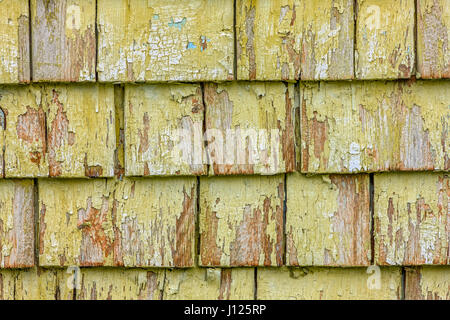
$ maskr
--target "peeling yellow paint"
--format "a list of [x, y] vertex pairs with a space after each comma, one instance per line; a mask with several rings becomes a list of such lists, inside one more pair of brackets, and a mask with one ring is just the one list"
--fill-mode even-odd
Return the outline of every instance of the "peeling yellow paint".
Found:
[[3, 154], [5, 166], [4, 171], [6, 177], [43, 177], [47, 176], [58, 177], [112, 177], [114, 173], [114, 153], [116, 146], [114, 100], [114, 91], [113, 86], [105, 85], [37, 85], [21, 87], [7, 86], [0, 87], [0, 140], [1, 146], [4, 150]]
[[283, 265], [283, 219], [284, 179], [283, 175], [271, 176], [228, 177], [200, 178], [200, 255], [201, 265], [210, 266], [234, 266]]
[[182, 178], [154, 179], [125, 179], [121, 181], [110, 179], [80, 180], [53, 180], [45, 179], [39, 180], [40, 222], [40, 266], [63, 266], [78, 265], [85, 266], [186, 267], [193, 266], [195, 242], [196, 178]]
[[233, 71], [234, 36], [233, 27], [233, 2], [226, 0], [209, 1], [205, 0], [198, 0], [180, 3], [176, 0], [158, 0], [152, 1], [149, 6], [148, 0], [99, 0], [98, 5], [98, 16], [99, 38], [98, 46], [99, 62], [97, 67], [100, 81], [201, 81], [230, 80], [234, 78]]
[[358, 299], [385, 300], [391, 300], [400, 299], [401, 289], [401, 268], [381, 268], [381, 270], [374, 272], [367, 272], [367, 268], [258, 268], [257, 273], [257, 298], [263, 300], [267, 299], [304, 300], [313, 300], [322, 299], [335, 300]]
[[269, 1], [247, 0], [237, 0], [236, 11], [237, 53], [237, 79], [242, 80], [298, 80], [300, 76], [301, 32], [302, 25], [301, 4], [300, 0], [285, 0]]
[[422, 299], [433, 300], [450, 300], [450, 266], [435, 266], [431, 267], [427, 266], [426, 267], [408, 268], [406, 272], [405, 297], [408, 300], [417, 299], [424, 300]]
[[0, 2], [0, 83], [6, 83], [11, 84], [15, 83], [28, 82], [30, 79], [30, 63], [29, 40], [29, 33], [28, 0], [4, 0]]
[[97, 47], [95, 31], [96, 5], [96, 0], [31, 0], [32, 35], [33, 43], [32, 47], [33, 81], [53, 81], [76, 82], [95, 81], [96, 59], [96, 51]]
[[343, 175], [329, 176], [324, 175], [308, 177], [297, 173], [287, 175], [287, 208], [286, 219], [287, 255], [286, 260], [288, 265], [313, 266], [367, 266], [370, 262], [370, 222], [369, 199], [369, 175], [363, 175], [347, 176]]
[[167, 270], [166, 275], [163, 300], [183, 300], [187, 299], [200, 300], [215, 300], [219, 299], [230, 300], [246, 300], [253, 299], [254, 295], [254, 269], [250, 268], [217, 269], [213, 268], [193, 268], [184, 270]]
[[206, 84], [205, 89], [206, 119], [206, 132], [208, 159], [212, 165], [210, 167], [210, 174], [222, 175], [231, 174], [274, 174], [294, 171], [296, 162], [294, 148], [295, 139], [294, 126], [297, 107], [296, 105], [295, 88], [293, 84], [261, 82], [235, 82], [224, 84]]
[[417, 48], [418, 76], [424, 78], [450, 78], [450, 7], [448, 0], [417, 0]]
[[72, 300], [74, 287], [71, 281], [71, 274], [66, 272], [66, 269], [50, 269], [34, 268], [18, 272], [15, 281], [15, 300]]
[[401, 265], [448, 264], [450, 260], [449, 254], [450, 232], [450, 179], [448, 175], [435, 173], [391, 173], [387, 174], [377, 174], [374, 181], [375, 189], [375, 228], [375, 260], [378, 264], [389, 265]]
[[0, 180], [0, 268], [17, 268], [34, 266], [34, 197], [33, 180]]
[[126, 85], [125, 90], [125, 161], [126, 165], [125, 172], [127, 176], [152, 175], [200, 175], [206, 173], [206, 165], [203, 160], [204, 155], [203, 142], [203, 121], [204, 109], [200, 85], [188, 84], [175, 84], [171, 85]]
[[354, 42], [354, 0], [339, 0], [325, 1], [303, 1], [303, 21], [301, 71], [301, 80], [337, 80], [352, 79], [354, 72], [353, 68]]
[[46, 150], [46, 138], [45, 122], [46, 114], [48, 109], [43, 97], [42, 87], [36, 85], [32, 86], [4, 86], [0, 88], [0, 107], [4, 116], [3, 121], [4, 126], [0, 130], [0, 143], [4, 150], [3, 154], [5, 167], [4, 172], [6, 177], [39, 177], [48, 175], [48, 166]]
[[19, 271], [12, 269], [0, 269], [0, 301], [3, 300], [14, 300], [14, 292], [15, 280]]
[[356, 79], [386, 79], [409, 78], [415, 71], [415, 51], [414, 36], [415, 9], [414, 0], [401, 0], [397, 1], [385, 0], [357, 0], [356, 38], [355, 65]]
[[165, 270], [150, 270], [127, 268], [128, 269], [118, 268], [82, 268], [80, 274], [81, 279], [80, 287], [77, 291], [76, 300], [157, 300], [161, 299], [163, 287]]
[[449, 132], [450, 114], [450, 93], [448, 81], [432, 82], [423, 81], [373, 82], [362, 81], [360, 82], [322, 82], [318, 83], [306, 82], [301, 83], [301, 130], [302, 172], [319, 173], [332, 173], [407, 170], [450, 170], [449, 154], [450, 146]]

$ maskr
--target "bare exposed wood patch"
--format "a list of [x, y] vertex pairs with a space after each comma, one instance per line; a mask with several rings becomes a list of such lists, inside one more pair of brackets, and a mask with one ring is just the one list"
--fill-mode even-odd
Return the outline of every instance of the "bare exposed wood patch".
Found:
[[414, 75], [415, 69], [415, 46], [414, 42], [415, 20], [415, 9], [414, 0], [397, 1], [393, 2], [389, 0], [357, 0], [356, 39], [355, 57], [356, 59], [355, 71], [357, 79], [386, 79], [409, 78]]
[[34, 266], [34, 223], [33, 180], [4, 180], [0, 182], [0, 268], [21, 268]]
[[32, 19], [33, 81], [62, 81], [66, 82], [95, 81], [96, 44], [95, 29], [95, 10], [96, 2], [92, 0], [85, 1], [73, 0], [56, 1], [52, 0], [31, 0]]
[[376, 82], [363, 82], [347, 83], [301, 83], [302, 101], [301, 129], [302, 172], [315, 173], [332, 173], [386, 171], [431, 171], [448, 170], [450, 143], [448, 133], [450, 114], [447, 82], [432, 83], [424, 81]]
[[234, 45], [233, 36], [233, 1], [221, 0], [212, 2], [205, 0], [198, 0], [186, 2], [172, 1], [161, 1], [149, 3], [141, 0], [119, 1], [99, 0], [97, 5], [98, 9], [98, 75], [100, 81], [125, 81], [132, 82], [155, 81], [214, 81], [233, 80]]
[[369, 200], [369, 175], [337, 175], [308, 177], [298, 174], [288, 175], [287, 182], [288, 195], [287, 200], [287, 259], [289, 265], [300, 266], [367, 266], [370, 262], [370, 223]]
[[418, 73], [420, 77], [428, 79], [450, 78], [450, 45], [449, 41], [450, 35], [450, 10], [448, 1], [444, 0], [417, 0], [417, 47]]
[[245, 182], [238, 177], [230, 177], [202, 178], [200, 182], [200, 199], [201, 203], [200, 222], [200, 241], [201, 265], [208, 266], [267, 266], [283, 264], [283, 215], [284, 185], [282, 176], [262, 177], [255, 176], [246, 178]]
[[122, 181], [109, 179], [77, 180], [39, 180], [39, 190], [41, 203], [40, 232], [40, 260], [42, 266], [67, 266], [74, 265], [89, 266], [162, 267], [191, 267], [194, 262], [194, 248], [196, 204], [196, 178], [173, 178], [171, 179], [123, 179]]
[[450, 237], [449, 220], [450, 179], [447, 174], [429, 173], [392, 173], [375, 175], [375, 256], [377, 264], [388, 265], [447, 265], [450, 259], [449, 250]]

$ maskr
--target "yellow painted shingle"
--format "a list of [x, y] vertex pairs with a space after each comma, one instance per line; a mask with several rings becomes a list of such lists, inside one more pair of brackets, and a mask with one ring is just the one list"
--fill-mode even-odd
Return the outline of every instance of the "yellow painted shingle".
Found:
[[290, 84], [266, 82], [234, 82], [223, 84], [206, 84], [204, 91], [206, 110], [206, 130], [205, 137], [208, 142], [207, 149], [210, 166], [210, 174], [220, 175], [241, 174], [274, 174], [295, 171], [296, 157], [294, 149], [295, 137], [294, 126], [297, 107], [296, 106], [297, 98], [294, 85]]
[[285, 187], [283, 175], [271, 176], [227, 177], [200, 178], [200, 264], [206, 266], [259, 266], [282, 265], [284, 247], [283, 242], [283, 207]]
[[448, 134], [448, 129], [450, 122], [450, 82], [446, 81], [433, 82], [425, 81], [415, 81], [378, 82], [360, 81], [356, 82], [326, 82], [314, 83], [310, 82], [301, 84], [301, 138], [302, 172], [315, 173], [342, 173], [346, 172], [446, 170], [450, 170], [450, 140]]
[[98, 26], [99, 30], [98, 53], [99, 81], [208, 81], [233, 79], [233, 54], [234, 50], [233, 29], [233, 1], [225, 0], [210, 1], [206, 0], [184, 1], [168, 0], [98, 0]]
[[377, 264], [386, 265], [412, 265], [435, 264], [449, 264], [450, 260], [449, 252], [450, 236], [450, 178], [448, 174], [430, 173], [387, 173], [375, 175], [374, 181], [375, 191], [374, 197], [375, 201], [374, 215], [375, 245], [375, 260]]
[[321, 175], [310, 177], [295, 173], [287, 175], [287, 207], [286, 218], [287, 264], [297, 266], [367, 266], [370, 262], [370, 222], [369, 199], [369, 175]]
[[405, 299], [410, 300], [450, 300], [450, 266], [441, 266], [437, 267], [425, 266], [427, 267], [406, 268], [405, 291]]
[[417, 49], [418, 75], [423, 78], [450, 78], [450, 7], [448, 0], [417, 0]]
[[194, 268], [183, 270], [167, 270], [165, 283], [163, 300], [184, 300], [188, 299], [201, 300], [249, 300], [254, 298], [254, 268], [248, 268], [219, 269], [209, 268]]
[[33, 81], [62, 81], [66, 82], [89, 81], [95, 81], [96, 45], [95, 23], [96, 13], [96, 0], [31, 0], [32, 44]]
[[159, 175], [163, 176], [176, 175], [200, 175], [206, 173], [206, 164], [204, 164], [203, 133], [204, 108], [202, 98], [202, 93], [200, 85], [186, 84], [175, 84], [173, 85], [126, 85], [125, 90], [125, 147], [126, 162], [125, 175], [130, 176], [148, 176]]
[[150, 270], [127, 268], [128, 269], [116, 268], [82, 268], [80, 272], [80, 286], [77, 291], [76, 300], [157, 300], [161, 299], [164, 279], [165, 270], [158, 270], [154, 269]]
[[40, 266], [65, 266], [78, 265], [82, 266], [171, 267], [188, 267], [194, 264], [196, 193], [196, 178], [182, 178], [160, 179], [125, 179], [121, 181], [110, 179], [78, 180], [53, 180], [47, 179], [39, 180], [40, 230]]
[[28, 82], [30, 79], [30, 72], [29, 15], [28, 0], [4, 0], [0, 2], [0, 83], [17, 83]]
[[257, 298], [263, 300], [267, 299], [306, 300], [316, 300], [320, 299], [329, 300], [364, 299], [377, 300], [393, 300], [400, 299], [401, 293], [401, 268], [385, 268], [375, 269], [356, 268], [258, 268], [257, 273]]
[[35, 234], [34, 229], [34, 218], [35, 214], [34, 209], [34, 187], [33, 180], [0, 180], [0, 268], [18, 268], [34, 266], [34, 238]]
[[400, 0], [396, 1], [386, 0], [357, 0], [356, 36], [355, 69], [357, 79], [387, 79], [408, 78], [414, 74], [415, 58], [415, 47], [414, 40], [415, 7], [414, 0]]

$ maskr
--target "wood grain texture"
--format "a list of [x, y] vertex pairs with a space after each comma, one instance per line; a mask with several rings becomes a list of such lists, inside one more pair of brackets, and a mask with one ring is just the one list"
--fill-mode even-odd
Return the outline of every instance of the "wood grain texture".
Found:
[[81, 280], [80, 287], [77, 291], [76, 296], [76, 300], [160, 300], [162, 296], [162, 292], [164, 280], [164, 275], [165, 271], [162, 269], [157, 270], [155, 269], [149, 270], [129, 268], [125, 269], [121, 268], [82, 268], [80, 274]]
[[415, 74], [415, 46], [414, 42], [415, 22], [415, 7], [414, 0], [400, 0], [396, 1], [386, 0], [357, 0], [356, 39], [356, 44], [355, 61], [356, 59], [355, 71], [357, 79], [386, 79], [409, 78]]
[[302, 172], [313, 173], [331, 173], [389, 171], [429, 171], [449, 170], [450, 166], [449, 154], [450, 146], [449, 132], [450, 114], [449, 82], [443, 81], [438, 82], [416, 81], [378, 82], [359, 81], [350, 83], [337, 82], [301, 83], [301, 134]]
[[237, 48], [237, 80], [289, 80], [294, 81], [300, 79], [301, 47], [302, 9], [301, 0], [275, 1], [251, 0], [236, 0], [236, 16]]
[[200, 265], [205, 266], [261, 266], [282, 265], [284, 245], [283, 234], [283, 205], [285, 188], [282, 174], [275, 176], [249, 176], [244, 179], [240, 177], [217, 177], [200, 179]]
[[374, 272], [367, 271], [367, 268], [258, 268], [257, 277], [257, 298], [263, 300], [273, 299], [278, 300], [282, 300], [286, 299], [293, 300], [355, 300], [359, 299], [366, 300], [396, 300], [401, 298], [401, 268], [382, 268]]
[[295, 141], [295, 121], [297, 113], [298, 96], [293, 84], [262, 82], [255, 83], [247, 82], [235, 82], [224, 84], [205, 84], [204, 95], [206, 107], [206, 133], [208, 160], [210, 164], [210, 174], [219, 175], [254, 174], [274, 174], [294, 171], [296, 166]]
[[321, 1], [302, 1], [303, 9], [302, 45], [301, 58], [301, 80], [345, 80], [354, 78], [354, 22], [354, 0], [323, 0]]
[[171, 85], [127, 85], [125, 89], [125, 161], [126, 165], [124, 173], [128, 176], [159, 176], [182, 175], [201, 175], [207, 172], [206, 164], [203, 160], [204, 154], [203, 129], [204, 109], [202, 98], [202, 91], [200, 85], [188, 84], [175, 84]]
[[254, 298], [254, 291], [255, 283], [254, 274], [255, 270], [252, 268], [233, 268], [229, 269], [209, 268], [192, 268], [190, 269], [175, 269], [166, 271], [163, 300], [184, 300], [188, 299], [201, 300], [249, 300]]
[[444, 265], [450, 263], [450, 178], [448, 174], [430, 173], [391, 173], [375, 175], [374, 183], [375, 187], [374, 227], [375, 233], [375, 262], [380, 265]]
[[354, 29], [353, 8], [353, 0], [337, 1], [333, 0], [321, 1], [279, 0], [275, 1], [251, 0], [238, 0], [236, 5], [237, 35], [237, 76], [239, 80], [276, 80], [293, 81], [301, 79], [306, 80], [316, 80], [349, 79], [353, 78]]
[[287, 175], [287, 182], [286, 240], [287, 264], [295, 266], [368, 266], [370, 262], [370, 222], [369, 197], [369, 175], [324, 175], [308, 177], [297, 173]]
[[33, 81], [83, 82], [96, 80], [96, 36], [95, 32], [96, 0], [31, 0], [32, 42]]
[[34, 266], [34, 228], [34, 187], [33, 180], [0, 180], [0, 268], [17, 268], [30, 267]]
[[0, 2], [0, 83], [5, 84], [25, 83], [30, 81], [30, 61], [29, 8], [27, 0], [4, 0]]
[[157, 0], [153, 1], [143, 0], [98, 0], [98, 27], [99, 31], [98, 52], [98, 75], [100, 81], [209, 81], [230, 80], [234, 78], [233, 67], [234, 54], [233, 25], [233, 2], [226, 0], [211, 1], [205, 0], [185, 1], [181, 2], [176, 0]]
[[71, 275], [64, 269], [45, 269], [35, 268], [17, 270], [9, 269], [0, 270], [0, 300], [72, 300], [73, 296], [73, 288]]
[[69, 266], [74, 265], [87, 266], [164, 267], [188, 267], [194, 264], [196, 199], [196, 178], [184, 178], [158, 179], [126, 179], [122, 181], [110, 179], [78, 180], [53, 180], [45, 179], [39, 180], [40, 234], [40, 266]]
[[110, 177], [114, 175], [115, 129], [114, 110], [114, 91], [112, 86], [98, 85], [60, 85], [37, 85], [21, 87], [9, 86], [0, 87], [0, 136], [0, 142], [4, 150], [2, 155], [4, 166], [3, 171], [6, 177], [94, 177]]
[[448, 0], [417, 0], [417, 52], [418, 76], [422, 78], [433, 79], [446, 78], [450, 78], [450, 4]]
[[450, 300], [450, 266], [435, 267], [424, 266], [424, 267], [406, 268], [405, 291], [405, 300]]

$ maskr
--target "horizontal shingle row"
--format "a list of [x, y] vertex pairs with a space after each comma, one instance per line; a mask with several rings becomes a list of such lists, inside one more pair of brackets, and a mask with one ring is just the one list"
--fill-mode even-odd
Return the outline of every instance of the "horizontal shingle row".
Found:
[[49, 300], [83, 300], [130, 299], [149, 300], [198, 299], [232, 299], [336, 299], [427, 299], [448, 300], [450, 285], [449, 279], [450, 271], [449, 267], [426, 267], [408, 268], [403, 285], [401, 269], [396, 267], [387, 267], [368, 269], [356, 268], [329, 269], [325, 268], [235, 268], [231, 269], [207, 268], [198, 268], [181, 270], [159, 269], [108, 268], [54, 269], [0, 270], [0, 300], [44, 299]]
[[450, 171], [450, 106], [450, 81], [407, 80], [381, 82], [366, 81], [346, 82], [301, 82], [299, 86], [280, 82], [231, 82], [223, 84], [131, 84], [124, 87], [100, 84], [37, 84], [22, 86], [9, 85], [0, 87], [0, 168], [4, 178], [50, 177], [112, 177], [116, 175], [137, 176], [235, 175], [244, 174], [270, 175], [296, 171], [307, 173], [344, 173], [398, 171]]
[[325, 175], [308, 177], [297, 173], [287, 175], [286, 182], [284, 175], [237, 177], [205, 177], [200, 179], [185, 177], [142, 179], [138, 178], [81, 180], [77, 179], [38, 179], [34, 189], [32, 180], [0, 180], [2, 192], [0, 202], [0, 266], [5, 267], [28, 267], [34, 265], [34, 221], [38, 221], [37, 247], [40, 266], [70, 266], [193, 267], [198, 253], [200, 266], [369, 266], [372, 260], [379, 265], [448, 265], [450, 241], [449, 217], [450, 181], [448, 174], [432, 173], [404, 173], [376, 174], [374, 178], [374, 212], [373, 231], [370, 207], [370, 175]]
[[449, 35], [450, 25], [447, 0], [404, 0], [400, 1], [382, 0], [307, 1], [295, 0], [284, 1], [246, 0], [195, 1], [99, 0], [30, 1], [26, 0], [4, 0], [0, 5], [0, 29], [5, 36], [1, 40], [0, 83], [19, 83], [32, 81], [52, 81], [75, 82], [81, 81], [126, 82], [259, 80], [299, 80], [390, 79], [409, 78], [414, 75], [425, 78], [446, 78], [450, 77]]

